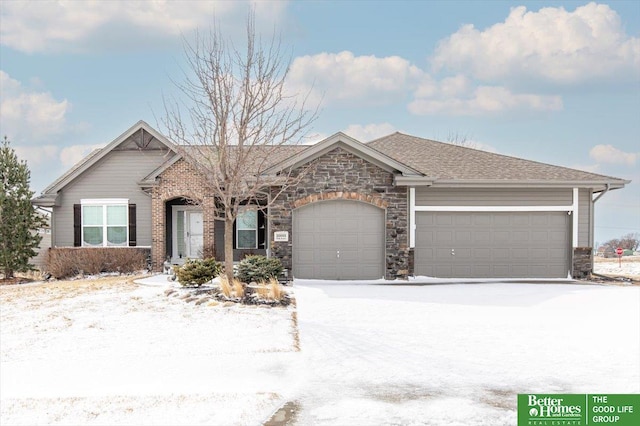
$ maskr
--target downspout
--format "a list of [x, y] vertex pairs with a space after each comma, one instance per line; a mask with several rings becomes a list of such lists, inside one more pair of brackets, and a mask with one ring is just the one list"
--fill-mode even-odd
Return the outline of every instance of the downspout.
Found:
[[596, 202], [610, 190], [610, 188], [611, 184], [607, 183], [605, 189], [598, 194], [594, 200], [593, 198], [590, 208], [591, 227], [591, 231], [590, 236], [591, 234], [591, 239], [590, 243], [593, 248], [595, 241], [594, 231], [595, 233], [594, 224], [595, 223], [594, 216], [594, 207]]
[[601, 191], [595, 199], [593, 199], [593, 204], [594, 204], [604, 195], [610, 190], [610, 184], [608, 183], [607, 182], [606, 187], [602, 192]]

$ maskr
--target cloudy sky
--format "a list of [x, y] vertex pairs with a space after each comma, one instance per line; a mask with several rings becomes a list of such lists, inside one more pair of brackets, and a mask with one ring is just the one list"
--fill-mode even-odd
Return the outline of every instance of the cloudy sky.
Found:
[[164, 110], [161, 99], [176, 92], [174, 81], [180, 81], [184, 64], [181, 38], [191, 39], [195, 29], [207, 29], [215, 17], [227, 36], [240, 42], [249, 5], [255, 6], [258, 30], [269, 36], [275, 29], [292, 58], [288, 86], [300, 91], [311, 91], [311, 98], [321, 103], [320, 115], [313, 129], [318, 138], [342, 131], [364, 141], [397, 131], [442, 141], [457, 134], [486, 150], [633, 180], [625, 189], [608, 193], [596, 205], [596, 241], [600, 242], [631, 232], [640, 232], [640, 3], [634, 0], [593, 3], [567, 1], [409, 1], [232, 2], [228, 1], [0, 1], [0, 133], [8, 136], [19, 156], [27, 161], [32, 173], [32, 189], [38, 193], [95, 147], [104, 146], [141, 118], [158, 129]]

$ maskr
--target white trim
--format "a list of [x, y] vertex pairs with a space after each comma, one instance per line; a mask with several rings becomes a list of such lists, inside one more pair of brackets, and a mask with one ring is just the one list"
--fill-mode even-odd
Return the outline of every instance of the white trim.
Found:
[[416, 226], [415, 216], [416, 211], [415, 198], [415, 187], [410, 187], [409, 190], [409, 239], [410, 237], [409, 244], [409, 248], [415, 248]]
[[415, 206], [414, 209], [417, 212], [437, 212], [441, 211], [460, 212], [535, 212], [556, 211], [571, 212], [578, 207], [574, 205], [554, 206]]
[[[234, 250], [254, 250], [259, 249], [258, 234], [259, 223], [258, 210], [257, 206], [253, 205], [245, 205], [239, 207], [238, 212], [236, 218], [236, 227], [235, 238], [236, 242]], [[255, 211], [255, 228], [251, 229], [240, 229], [238, 225], [238, 220], [242, 214], [249, 211]], [[255, 235], [255, 247], [242, 247], [242, 248], [238, 246], [239, 240], [239, 231], [250, 231], [253, 230]]]
[[573, 209], [572, 232], [572, 243], [574, 248], [578, 246], [578, 237], [579, 215], [579, 188], [573, 188]]
[[[171, 214], [172, 238], [172, 261], [178, 259], [185, 259], [191, 257], [192, 258], [195, 256], [190, 256], [192, 253], [184, 253], [184, 257], [180, 257], [178, 251], [177, 221], [177, 216], [179, 211], [190, 212], [198, 212], [203, 214], [202, 208], [198, 206], [188, 205], [173, 205]], [[184, 245], [185, 243], [185, 251], [189, 251], [188, 242], [185, 238]], [[184, 226], [186, 231], [187, 223], [187, 215], [185, 215], [185, 221]], [[203, 224], [203, 238], [204, 236], [204, 222]]]
[[[81, 199], [81, 247], [129, 247], [129, 208], [128, 199]], [[124, 224], [126, 236], [125, 243], [117, 245], [110, 245], [108, 239], [108, 230], [109, 228], [107, 206], [115, 206], [124, 207], [126, 216]], [[102, 211], [102, 223], [103, 239], [101, 245], [90, 245], [85, 242], [85, 227], [96, 227], [96, 225], [85, 225], [84, 220], [84, 206], [91, 207], [101, 207]], [[113, 227], [122, 225], [112, 225]]]
[[121, 204], [128, 205], [129, 203], [129, 199], [120, 199], [111, 198], [107, 199], [81, 199], [80, 202], [83, 205], [123, 205]]

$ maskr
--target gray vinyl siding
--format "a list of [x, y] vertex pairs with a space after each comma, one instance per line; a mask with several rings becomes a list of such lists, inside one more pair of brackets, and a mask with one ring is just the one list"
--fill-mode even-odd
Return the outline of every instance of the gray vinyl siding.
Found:
[[541, 206], [572, 205], [572, 188], [554, 188], [550, 189], [534, 188], [506, 189], [494, 188], [440, 188], [416, 187], [416, 206]]
[[66, 247], [73, 246], [73, 205], [80, 203], [81, 199], [100, 198], [119, 198], [128, 199], [130, 204], [136, 204], [137, 228], [137, 246], [151, 246], [152, 242], [151, 233], [151, 197], [142, 191], [136, 184], [168, 159], [166, 150], [158, 150], [142, 151], [128, 150], [126, 151], [112, 151], [64, 188], [59, 195], [57, 202], [58, 206], [54, 207], [54, 239], [53, 244], [58, 247]]
[[580, 189], [578, 199], [578, 210], [579, 214], [578, 219], [578, 247], [593, 247], [592, 238], [590, 238], [591, 234], [592, 226], [591, 192], [592, 191], [588, 189]]

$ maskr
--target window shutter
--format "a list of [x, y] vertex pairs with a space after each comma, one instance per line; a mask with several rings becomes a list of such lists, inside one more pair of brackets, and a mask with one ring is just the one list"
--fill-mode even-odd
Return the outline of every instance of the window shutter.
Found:
[[257, 219], [258, 233], [257, 238], [258, 236], [258, 249], [266, 249], [266, 219], [265, 214], [263, 210], [258, 210]]
[[237, 243], [236, 238], [237, 234], [236, 227], [236, 220], [234, 220], [233, 225], [233, 248], [236, 249], [237, 249]]
[[74, 247], [81, 247], [82, 231], [82, 208], [80, 204], [73, 204], [73, 218], [74, 240]]
[[137, 241], [136, 218], [136, 204], [129, 204], [128, 208], [129, 210], [128, 214], [129, 218], [129, 224], [128, 222], [129, 230], [129, 246], [133, 247], [137, 245]]

